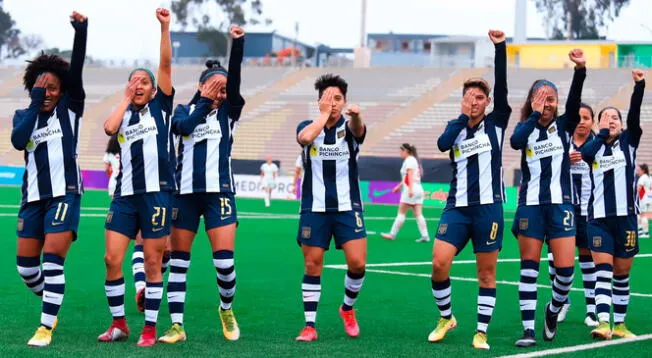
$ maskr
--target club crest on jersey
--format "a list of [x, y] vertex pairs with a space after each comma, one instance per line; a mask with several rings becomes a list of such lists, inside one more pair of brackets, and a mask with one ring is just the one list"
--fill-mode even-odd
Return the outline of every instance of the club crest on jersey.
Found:
[[554, 126], [549, 127], [548, 132], [550, 134], [551, 134], [557, 131], [556, 125], [552, 125]]
[[438, 234], [443, 235], [445, 235], [447, 231], [448, 224], [443, 223], [445, 224], [440, 224], [438, 230]]
[[337, 134], [337, 138], [343, 138], [345, 135], [345, 130], [340, 130], [342, 131], [338, 131]]
[[593, 240], [593, 247], [597, 247], [595, 248], [601, 247], [602, 241], [602, 240], [601, 236], [594, 236], [592, 240]]
[[311, 235], [311, 227], [307, 226], [303, 226], [301, 230], [301, 237], [304, 239], [310, 239]]
[[24, 219], [20, 218], [19, 217], [17, 224], [17, 231], [22, 231], [24, 228]]

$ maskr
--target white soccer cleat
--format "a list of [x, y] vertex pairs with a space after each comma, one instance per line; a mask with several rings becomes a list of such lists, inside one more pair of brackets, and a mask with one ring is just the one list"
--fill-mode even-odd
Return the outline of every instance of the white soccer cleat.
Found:
[[389, 240], [395, 240], [395, 236], [388, 233], [381, 233], [381, 235], [384, 239]]
[[594, 313], [587, 313], [587, 314], [584, 321], [585, 325], [589, 327], [597, 327], [599, 323]]
[[557, 322], [564, 322], [571, 305], [569, 301], [566, 302], [568, 303], [564, 303], [559, 313], [557, 318]]
[[428, 237], [422, 237], [414, 241], [417, 243], [421, 243], [428, 242], [430, 241], [430, 238]]

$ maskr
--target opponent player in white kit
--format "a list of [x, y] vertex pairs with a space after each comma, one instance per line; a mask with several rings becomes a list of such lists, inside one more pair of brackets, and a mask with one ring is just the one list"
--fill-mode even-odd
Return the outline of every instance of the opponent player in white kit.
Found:
[[417, 157], [417, 151], [415, 146], [405, 143], [400, 146], [401, 152], [401, 158], [404, 159], [400, 172], [402, 180], [392, 191], [397, 192], [402, 189], [398, 213], [395, 219], [390, 232], [381, 234], [382, 237], [389, 240], [395, 239], [405, 220], [408, 209], [412, 209], [418, 225], [421, 236], [416, 242], [430, 242], [426, 221], [422, 213], [424, 195], [424, 191], [421, 182], [421, 172]]
[[262, 164], [260, 169], [261, 171], [261, 180], [263, 188], [266, 193], [265, 199], [265, 206], [268, 207], [270, 206], [271, 192], [276, 186], [276, 180], [279, 169], [277, 165], [272, 161], [272, 157], [268, 156], [266, 159], [266, 163]]

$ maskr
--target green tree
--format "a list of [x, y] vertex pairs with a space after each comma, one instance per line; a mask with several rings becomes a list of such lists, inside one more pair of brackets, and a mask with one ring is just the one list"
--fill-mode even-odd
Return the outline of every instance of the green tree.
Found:
[[[206, 44], [210, 53], [204, 54], [207, 56], [226, 56], [228, 45], [227, 26], [232, 25], [244, 26], [245, 25], [254, 25], [262, 23], [271, 24], [271, 20], [262, 18], [262, 0], [174, 0], [171, 5], [171, 10], [183, 29], [190, 25], [197, 29], [197, 36], [198, 40]], [[208, 16], [207, 11], [216, 7], [218, 12]], [[246, 16], [245, 11], [248, 5], [250, 12], [250, 16]]]
[[26, 53], [22, 45], [20, 37], [20, 30], [16, 28], [15, 22], [11, 17], [9, 13], [4, 11], [2, 7], [2, 0], [0, 0], [0, 59], [5, 58], [14, 58]]
[[617, 17], [618, 17], [622, 8], [629, 4], [630, 0], [535, 0], [536, 6], [539, 12], [544, 14], [546, 24], [550, 31], [550, 34], [553, 39], [600, 39], [599, 31], [603, 29]]

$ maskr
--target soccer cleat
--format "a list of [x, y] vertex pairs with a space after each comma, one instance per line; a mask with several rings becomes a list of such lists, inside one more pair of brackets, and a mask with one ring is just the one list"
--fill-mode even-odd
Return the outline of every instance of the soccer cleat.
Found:
[[162, 336], [158, 340], [159, 342], [164, 343], [172, 344], [176, 343], [180, 341], [186, 341], [186, 335], [183, 326], [178, 324], [179, 323], [174, 323], [170, 329]]
[[613, 329], [612, 334], [618, 337], [625, 338], [634, 338], [637, 336], [628, 330], [624, 323], [619, 323], [614, 325]]
[[138, 347], [150, 347], [155, 345], [156, 343], [156, 328], [153, 326], [145, 325], [142, 331], [138, 341], [137, 344]]
[[381, 235], [384, 239], [389, 240], [395, 240], [395, 236], [388, 233], [381, 233]]
[[428, 339], [429, 342], [438, 342], [444, 339], [445, 336], [448, 331], [456, 328], [457, 323], [455, 318], [453, 315], [450, 319], [440, 318], [436, 327], [433, 331], [429, 334]]
[[135, 297], [137, 308], [139, 312], [144, 312], [145, 310], [145, 287], [144, 287], [139, 290], [138, 291]]
[[599, 339], [608, 340], [612, 338], [612, 331], [609, 322], [600, 322], [598, 326], [594, 329], [591, 332], [592, 337], [596, 339]]
[[240, 336], [240, 332], [238, 324], [234, 316], [232, 309], [224, 310], [220, 306], [219, 311], [219, 315], [221, 320], [223, 332], [224, 336], [227, 340], [234, 341], [238, 340]]
[[52, 337], [52, 330], [47, 328], [43, 326], [39, 326], [34, 335], [28, 342], [28, 346], [37, 347], [43, 347], [47, 346], [51, 343]]
[[422, 237], [414, 241], [418, 243], [428, 242], [431, 240], [427, 237]]
[[598, 321], [596, 316], [595, 313], [587, 313], [584, 321], [585, 325], [589, 327], [597, 327], [599, 322]]
[[111, 325], [107, 331], [99, 336], [98, 337], [98, 341], [103, 342], [107, 342], [124, 341], [128, 339], [129, 333], [129, 329], [124, 318], [122, 319], [114, 319]]
[[477, 332], [474, 336], [473, 339], [473, 347], [476, 349], [487, 350], [491, 349], [487, 342], [487, 338], [486, 333]]
[[315, 328], [310, 326], [306, 326], [301, 330], [300, 335], [296, 337], [295, 341], [302, 341], [306, 342], [313, 341], [317, 340], [318, 337], [317, 332]]
[[566, 303], [564, 303], [561, 309], [558, 314], [557, 322], [564, 322], [566, 318], [568, 312], [571, 306], [570, 300], [567, 300]]
[[519, 339], [515, 342], [515, 346], [517, 347], [524, 348], [531, 347], [535, 345], [536, 345], [535, 333], [534, 330], [528, 329], [524, 331], [523, 337]]
[[348, 311], [344, 311], [340, 305], [339, 313], [343, 320], [345, 332], [351, 337], [359, 337], [359, 326], [356, 319], [355, 315], [355, 311], [352, 309]]
[[545, 308], [544, 328], [543, 333], [543, 337], [545, 341], [551, 341], [555, 338], [556, 333], [558, 318], [558, 313], [554, 313], [550, 310], [551, 306], [551, 303], [548, 303]]

